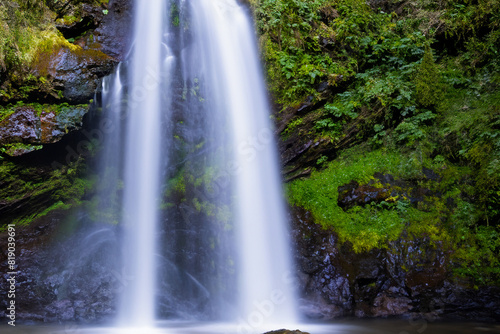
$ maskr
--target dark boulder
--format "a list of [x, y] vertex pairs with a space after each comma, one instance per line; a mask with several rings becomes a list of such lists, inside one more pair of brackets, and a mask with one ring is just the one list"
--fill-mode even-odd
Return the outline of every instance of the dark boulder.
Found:
[[357, 205], [362, 206], [371, 203], [379, 203], [387, 199], [390, 195], [390, 190], [386, 188], [377, 187], [372, 185], [360, 185], [358, 182], [354, 181], [338, 188], [339, 195], [338, 200], [338, 205], [343, 208], [347, 208], [352, 207]]
[[112, 0], [108, 3], [104, 3], [97, 5], [90, 3], [81, 3], [77, 5], [70, 4], [65, 11], [65, 15], [56, 21], [56, 28], [68, 39], [74, 39], [76, 44], [80, 46], [85, 50], [93, 50], [102, 52], [118, 60], [124, 60], [130, 48], [130, 36], [132, 17], [132, 0]]

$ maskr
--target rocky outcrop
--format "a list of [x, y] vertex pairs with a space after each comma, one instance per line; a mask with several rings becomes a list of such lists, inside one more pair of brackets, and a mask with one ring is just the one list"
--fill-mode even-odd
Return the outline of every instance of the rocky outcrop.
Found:
[[42, 54], [38, 57], [38, 61], [34, 66], [34, 72], [36, 76], [44, 77], [50, 83], [54, 90], [61, 92], [60, 101], [73, 104], [86, 103], [93, 97], [96, 90], [100, 84], [100, 79], [106, 75], [110, 74], [117, 62], [115, 59], [99, 51], [91, 50], [83, 50], [79, 47], [75, 47], [59, 46], [54, 49]]
[[87, 40], [86, 44], [92, 46], [92, 42], [97, 43], [100, 51], [111, 56], [120, 61], [125, 60], [131, 46], [130, 33], [132, 18], [132, 5], [133, 1], [129, 0], [110, 0], [108, 7], [108, 12], [103, 18], [99, 26], [92, 32], [94, 37]]
[[130, 45], [130, 22], [132, 22], [132, 0], [112, 0], [107, 3], [102, 3], [99, 7], [90, 3], [81, 3], [77, 5], [70, 4], [63, 13], [59, 14], [60, 18], [56, 21], [56, 27], [66, 38], [75, 40], [75, 44], [80, 46], [85, 50], [94, 50], [102, 52], [118, 60], [124, 60], [126, 55], [129, 51]]
[[468, 285], [453, 278], [450, 256], [426, 238], [412, 238], [405, 236], [389, 244], [387, 249], [375, 249], [369, 252], [355, 253], [348, 243], [340, 243], [334, 231], [324, 230], [314, 222], [309, 212], [299, 208], [292, 208], [293, 229], [292, 233], [296, 249], [296, 259], [298, 274], [298, 286], [302, 297], [301, 310], [307, 317], [315, 319], [330, 319], [343, 316], [372, 317], [405, 316], [430, 319], [444, 318], [461, 320], [472, 319], [479, 321], [500, 321], [500, 289], [496, 287], [469, 288]]
[[16, 107], [12, 109], [12, 114], [0, 122], [0, 141], [6, 153], [11, 156], [19, 156], [37, 149], [41, 145], [54, 143], [58, 141], [69, 132], [80, 128], [82, 124], [82, 119], [88, 109], [87, 105], [75, 106], [66, 105], [59, 106], [37, 106], [37, 111], [33, 105]]
[[[111, 0], [109, 4], [96, 5], [92, 2], [80, 2], [76, 5], [67, 2], [64, 6], [54, 3], [51, 8], [57, 15], [55, 25], [67, 40], [52, 35], [38, 45], [35, 58], [28, 68], [19, 68], [17, 74], [6, 78], [2, 85], [2, 89], [11, 90], [11, 94], [2, 94], [2, 100], [5, 105], [17, 103], [14, 107], [8, 106], [0, 110], [0, 151], [12, 156], [18, 156], [40, 149], [45, 145], [59, 141], [66, 134], [80, 127], [83, 117], [88, 110], [87, 106], [101, 86], [101, 79], [112, 72], [119, 61], [124, 59], [130, 47], [129, 38], [129, 30], [131, 18], [131, 0]], [[18, 100], [31, 101], [24, 104]]]
[[[440, 182], [440, 177], [433, 170], [426, 168], [422, 168], [422, 176], [420, 180], [404, 180], [396, 179], [393, 175], [389, 174], [375, 173], [372, 179], [366, 184], [360, 184], [356, 181], [352, 181], [344, 185], [338, 187], [338, 206], [346, 210], [355, 206], [363, 206], [367, 204], [376, 204], [384, 201], [388, 203], [397, 201], [399, 199], [406, 199], [413, 205], [420, 203], [430, 204], [433, 197], [441, 198], [443, 195], [423, 186], [418, 182], [427, 181], [433, 181]], [[451, 202], [446, 204], [450, 206], [454, 204]]]

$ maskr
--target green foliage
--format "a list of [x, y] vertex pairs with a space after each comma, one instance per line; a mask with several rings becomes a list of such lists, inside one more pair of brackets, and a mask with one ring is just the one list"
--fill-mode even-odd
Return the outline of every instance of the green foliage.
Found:
[[419, 67], [415, 81], [416, 81], [416, 98], [418, 103], [425, 108], [436, 106], [441, 100], [443, 96], [440, 74], [433, 58], [431, 48], [426, 46], [421, 65]]
[[294, 0], [290, 1], [274, 0], [266, 0], [260, 2], [255, 12], [257, 20], [257, 27], [262, 35], [266, 53], [266, 60], [270, 66], [268, 72], [269, 76], [273, 83], [275, 92], [281, 101], [297, 101], [298, 97], [315, 93], [315, 85], [322, 81], [328, 79], [329, 75], [345, 73], [345, 69], [341, 68], [327, 55], [321, 53], [320, 38], [319, 33], [326, 28], [325, 34], [332, 33], [331, 29], [327, 27], [316, 26], [315, 23], [320, 17], [318, 10], [327, 1], [321, 0], [308, 1]]
[[[462, 164], [469, 166], [472, 171], [472, 181], [474, 186], [468, 191], [475, 198], [477, 214], [486, 224], [498, 225], [500, 221], [500, 169], [499, 165], [500, 157], [500, 94], [498, 90], [498, 85], [493, 77], [481, 74], [474, 80], [470, 80], [466, 88], [451, 89], [444, 101], [442, 111], [444, 119], [441, 128], [441, 136], [446, 139], [441, 147], [442, 155], [450, 159], [458, 160]], [[454, 138], [453, 142], [446, 138]]]
[[301, 118], [297, 118], [290, 122], [289, 122], [285, 130], [284, 131], [284, 135], [287, 136], [297, 130], [298, 127], [302, 124], [304, 120]]
[[[109, 0], [30, 0], [33, 2], [37, 2], [39, 7], [43, 4], [52, 11], [56, 13], [59, 18], [60, 18], [72, 11], [81, 4], [86, 3], [96, 6], [105, 5], [109, 3]], [[102, 13], [105, 15], [109, 12], [105, 8]]]
[[500, 262], [498, 254], [500, 247], [500, 227], [480, 226], [472, 233], [467, 233], [462, 236], [462, 244], [458, 248], [455, 255], [455, 259], [459, 262], [456, 272], [460, 275], [473, 278], [475, 286], [500, 282]]
[[419, 141], [425, 139], [426, 135], [425, 124], [434, 119], [436, 115], [430, 111], [426, 110], [423, 110], [414, 116], [408, 118], [398, 125], [394, 130], [396, 142], [406, 143], [410, 146]]
[[292, 103], [302, 99], [304, 95], [317, 95], [315, 88], [320, 81], [328, 81], [335, 86], [337, 82], [370, 69], [376, 64], [384, 67], [383, 73], [388, 69], [403, 69], [417, 61], [423, 52], [425, 37], [420, 31], [414, 31], [399, 21], [393, 23], [393, 16], [385, 13], [376, 13], [362, 0], [326, 0], [306, 1], [262, 0], [256, 10], [257, 26], [262, 37], [269, 78], [280, 102]]
[[34, 46], [39, 42], [41, 35], [56, 31], [54, 27], [51, 31], [49, 27], [48, 13], [44, 10], [44, 6], [32, 1], [19, 1], [15, 2], [0, 2], [0, 71], [12, 70], [16, 67], [25, 66], [33, 59]]
[[[357, 251], [378, 247], [388, 247], [388, 242], [405, 230], [405, 235], [426, 236], [445, 245], [452, 251], [459, 273], [482, 283], [498, 281], [498, 227], [500, 223], [500, 74], [500, 0], [463, 1], [453, 0], [439, 2], [415, 1], [409, 5], [392, 7], [397, 13], [386, 12], [363, 0], [261, 0], [254, 4], [256, 23], [261, 39], [270, 87], [283, 108], [293, 106], [311, 96], [314, 102], [321, 100], [323, 107], [291, 120], [282, 136], [305, 135], [330, 140], [333, 149], [343, 142], [369, 143], [353, 151], [338, 152], [341, 157], [328, 164], [325, 155], [316, 160], [316, 166], [326, 169], [313, 173], [309, 179], [295, 181], [287, 187], [290, 202], [310, 210], [317, 222], [336, 231], [343, 241], [349, 241]], [[376, 172], [386, 171], [404, 179], [412, 179], [440, 195], [406, 208], [402, 198], [382, 204], [342, 210], [336, 203], [338, 186], [356, 180], [363, 184]], [[426, 181], [421, 172], [423, 167], [430, 168], [440, 175], [440, 181]], [[327, 80], [335, 94], [318, 93], [318, 84]]]

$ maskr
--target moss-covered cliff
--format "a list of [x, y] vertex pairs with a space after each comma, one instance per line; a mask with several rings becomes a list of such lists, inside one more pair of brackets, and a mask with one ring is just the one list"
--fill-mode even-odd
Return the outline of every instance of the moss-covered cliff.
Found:
[[498, 50], [500, 39], [500, 3], [495, 0], [464, 1], [454, 0], [437, 2], [421, 0], [411, 1], [317, 0], [262, 0], [252, 3], [268, 76], [268, 85], [274, 97], [280, 145], [290, 204], [309, 210], [314, 222], [338, 235], [341, 242], [350, 244], [355, 252], [392, 247], [395, 240], [423, 240], [446, 253], [447, 269], [452, 277], [467, 277], [471, 285], [498, 284], [500, 277], [499, 265], [500, 235], [500, 56]]

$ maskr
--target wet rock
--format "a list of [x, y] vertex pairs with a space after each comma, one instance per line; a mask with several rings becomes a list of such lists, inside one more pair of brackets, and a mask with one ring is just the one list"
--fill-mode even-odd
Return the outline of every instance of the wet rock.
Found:
[[312, 319], [329, 319], [345, 316], [372, 317], [409, 316], [428, 320], [443, 319], [491, 321], [500, 321], [500, 288], [496, 287], [467, 288], [468, 283], [451, 280], [453, 266], [448, 253], [443, 252], [439, 243], [432, 242], [426, 237], [408, 238], [404, 236], [388, 245], [388, 249], [375, 249], [369, 252], [355, 253], [348, 243], [340, 244], [334, 231], [323, 229], [315, 223], [310, 213], [304, 209], [293, 207], [291, 211], [292, 219], [292, 236], [296, 250], [295, 260], [298, 265], [297, 282], [300, 295], [301, 314]]
[[[116, 232], [113, 226], [89, 223], [85, 218], [75, 225], [67, 220], [68, 213], [52, 212], [46, 216], [37, 220], [29, 226], [16, 226], [16, 234], [23, 237], [16, 240], [18, 252], [16, 258], [18, 265], [16, 279], [16, 307], [23, 311], [17, 315], [20, 322], [34, 321], [49, 322], [71, 322], [93, 323], [110, 318], [115, 315], [116, 296], [127, 282], [116, 261], [119, 255]], [[0, 272], [8, 272], [5, 249], [6, 245], [5, 231], [0, 236]], [[6, 280], [2, 279], [0, 283], [0, 304], [2, 311], [8, 300], [7, 295]]]
[[[12, 94], [2, 94], [2, 100], [5, 105], [23, 100], [35, 101], [41, 104], [51, 104], [55, 106], [67, 103], [71, 105], [88, 104], [101, 85], [102, 78], [112, 72], [119, 61], [124, 59], [130, 48], [129, 35], [132, 1], [128, 0], [112, 0], [108, 3], [97, 4], [93, 1], [63, 2], [52, 2], [46, 4], [57, 14], [56, 26], [66, 38], [72, 39], [76, 38], [74, 45], [63, 39], [54, 38], [46, 40], [50, 47], [40, 47], [34, 60], [25, 68], [19, 66], [19, 73], [6, 77], [0, 62], [0, 79], [3, 89], [12, 89]], [[36, 115], [29, 109], [23, 115], [20, 110], [0, 125], [0, 141], [2, 151], [11, 156], [19, 156], [40, 149], [42, 145], [57, 142], [62, 136], [78, 128], [75, 124], [81, 123], [84, 113], [80, 107], [68, 107], [65, 112], [72, 110], [72, 116], [51, 110], [37, 110]], [[5, 129], [13, 126], [11, 130]], [[67, 116], [67, 120], [62, 119]]]
[[352, 303], [352, 294], [348, 274], [338, 261], [340, 259], [337, 238], [333, 235], [323, 230], [317, 225], [312, 223], [312, 218], [308, 212], [295, 207], [296, 219], [292, 234], [297, 245], [296, 261], [300, 264], [301, 272], [299, 282], [303, 299], [301, 309], [304, 314], [310, 318], [319, 319], [329, 319], [348, 314]]
[[[346, 78], [341, 75], [336, 77], [334, 86], [327, 82], [323, 82], [318, 85], [317, 90], [319, 94], [315, 97], [309, 96], [303, 101], [297, 105], [286, 106], [284, 109], [282, 105], [276, 104], [273, 106], [276, 118], [276, 134], [281, 138], [278, 142], [282, 165], [284, 166], [282, 172], [287, 182], [297, 178], [309, 175], [314, 167], [318, 167], [318, 159], [330, 158], [334, 157], [339, 150], [350, 147], [361, 139], [355, 135], [361, 130], [359, 124], [349, 124], [344, 127], [343, 133], [337, 141], [330, 138], [317, 137], [316, 122], [323, 117], [323, 112], [318, 112], [336, 93], [341, 92], [346, 88], [351, 78]], [[286, 130], [289, 126], [299, 119], [301, 122], [299, 126], [291, 131]]]
[[319, 84], [317, 88], [317, 92], [321, 93], [326, 91], [326, 90], [330, 88], [328, 82], [323, 82]]
[[350, 183], [343, 186], [338, 187], [339, 196], [338, 197], [338, 205], [343, 208], [349, 208], [357, 205], [362, 206], [372, 203], [379, 203], [385, 200], [389, 197], [391, 193], [389, 189], [376, 187], [371, 185], [359, 185], [359, 183], [355, 181]]
[[65, 11], [65, 15], [56, 21], [56, 26], [66, 39], [76, 38], [75, 44], [79, 45], [85, 50], [93, 50], [102, 52], [118, 60], [124, 60], [130, 48], [130, 31], [132, 19], [132, 0], [112, 0], [108, 3], [102, 3], [99, 5], [88, 3], [70, 4]]
[[412, 308], [411, 301], [409, 298], [397, 296], [390, 296], [386, 293], [382, 293], [373, 300], [373, 305], [370, 310], [371, 315], [377, 317], [384, 317], [398, 315], [402, 315], [408, 312]]
[[6, 153], [12, 156], [19, 156], [32, 151], [43, 147], [39, 145], [48, 144], [58, 142], [63, 136], [72, 131], [80, 129], [82, 125], [82, 119], [89, 109], [86, 105], [78, 105], [74, 106], [64, 105], [62, 106], [39, 106], [38, 111], [32, 106], [22, 106], [13, 108], [12, 114], [3, 120], [0, 124], [0, 147], [7, 148]]
[[131, 48], [131, 44], [130, 33], [132, 18], [133, 1], [129, 0], [111, 0], [108, 5], [107, 10], [107, 14], [103, 16], [98, 27], [95, 30], [91, 36], [86, 41], [88, 48], [96, 48], [106, 54], [111, 56], [116, 59], [121, 61], [125, 59]]
[[341, 317], [345, 315], [345, 310], [340, 307], [335, 305], [329, 304], [320, 297], [315, 298], [317, 299], [311, 299], [309, 296], [308, 298], [300, 302], [300, 306], [299, 310], [301, 314], [305, 316], [309, 319], [323, 320], [327, 320]]
[[105, 7], [89, 5], [85, 3], [81, 3], [77, 6], [69, 4], [71, 7], [66, 14], [65, 17], [73, 19], [65, 20], [64, 18], [56, 21], [56, 26], [66, 39], [74, 38], [81, 35], [90, 30], [96, 29], [104, 17], [103, 8], [105, 11]]
[[58, 319], [65, 321], [69, 321], [74, 319], [75, 311], [70, 300], [58, 300], [47, 306], [47, 316], [51, 318]]
[[115, 59], [99, 51], [91, 50], [82, 50], [80, 47], [70, 48], [63, 46], [50, 53], [40, 57], [38, 63], [34, 65], [36, 74], [40, 76], [46, 76], [55, 89], [62, 91], [63, 100], [72, 104], [87, 103], [92, 99], [97, 88], [100, 84], [100, 78], [111, 73], [117, 63]]
[[[423, 187], [418, 183], [422, 180], [426, 180], [440, 182], [439, 176], [432, 169], [423, 168], [421, 177], [413, 180], [405, 180], [395, 179], [394, 176], [389, 174], [375, 173], [372, 180], [366, 184], [360, 184], [356, 181], [352, 181], [344, 185], [338, 187], [338, 205], [345, 210], [357, 206], [363, 206], [367, 204], [380, 203], [384, 201], [389, 202], [395, 202], [399, 200], [407, 200], [412, 204], [416, 206], [420, 203], [424, 205], [433, 201], [432, 196], [441, 197], [441, 194], [434, 192], [427, 188]], [[453, 203], [448, 204], [453, 206]]]
[[34, 109], [30, 107], [20, 107], [15, 110], [13, 114], [0, 123], [0, 141], [3, 143], [21, 142], [32, 143], [39, 143], [41, 135], [41, 121]]

